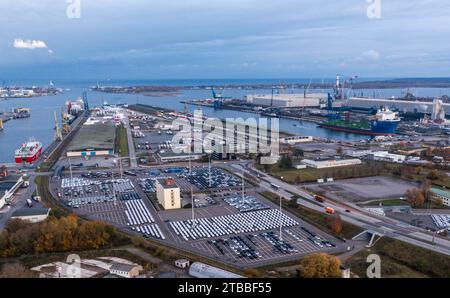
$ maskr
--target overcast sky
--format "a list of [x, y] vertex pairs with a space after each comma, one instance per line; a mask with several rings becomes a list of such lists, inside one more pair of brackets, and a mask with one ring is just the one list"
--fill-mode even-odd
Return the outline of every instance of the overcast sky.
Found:
[[47, 78], [56, 80], [60, 78], [117, 79], [137, 78], [146, 79], [187, 78], [317, 78], [332, 77], [337, 73], [367, 77], [405, 77], [450, 76], [450, 1], [436, 0], [381, 0], [381, 18], [369, 18], [367, 12], [368, 4], [366, 0], [112, 0], [80, 0], [81, 8], [80, 18], [69, 18], [67, 12], [68, 4], [66, 0], [0, 0], [0, 78]]

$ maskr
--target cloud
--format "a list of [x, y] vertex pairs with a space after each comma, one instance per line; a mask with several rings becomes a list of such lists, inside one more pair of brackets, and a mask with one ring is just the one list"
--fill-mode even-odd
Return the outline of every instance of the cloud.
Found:
[[[40, 40], [31, 40], [15, 39], [13, 45], [14, 48], [21, 49], [41, 49], [48, 48], [45, 42]], [[51, 51], [50, 49], [49, 52]]]
[[370, 60], [379, 60], [380, 56], [380, 53], [377, 51], [373, 50], [369, 50], [362, 53], [361, 56]]

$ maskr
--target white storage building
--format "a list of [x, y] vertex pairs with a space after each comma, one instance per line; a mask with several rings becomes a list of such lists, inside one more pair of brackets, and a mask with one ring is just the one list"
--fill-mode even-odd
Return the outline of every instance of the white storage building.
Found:
[[361, 160], [359, 159], [352, 159], [332, 160], [322, 160], [318, 161], [306, 159], [305, 159], [301, 161], [303, 162], [302, 163], [311, 168], [319, 169], [326, 168], [330, 168], [348, 166], [357, 165], [361, 164]]
[[269, 106], [286, 108], [293, 107], [319, 107], [321, 102], [328, 99], [328, 95], [324, 93], [316, 93], [314, 94], [277, 94], [272, 96], [271, 94], [259, 94], [247, 95], [246, 98], [247, 103], [262, 106]]
[[197, 278], [243, 278], [243, 276], [234, 273], [215, 267], [199, 262], [194, 262], [189, 269], [189, 275], [190, 275]]
[[377, 161], [381, 161], [397, 163], [401, 163], [405, 162], [406, 158], [406, 155], [392, 154], [387, 151], [376, 151], [378, 152], [373, 152], [371, 156], [372, 156], [373, 160]]

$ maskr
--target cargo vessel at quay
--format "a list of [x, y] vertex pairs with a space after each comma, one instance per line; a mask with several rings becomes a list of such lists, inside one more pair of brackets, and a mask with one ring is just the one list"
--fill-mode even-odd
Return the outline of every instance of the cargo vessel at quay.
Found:
[[319, 125], [319, 127], [331, 130], [373, 136], [386, 136], [395, 135], [398, 125], [401, 121], [399, 117], [397, 112], [392, 112], [389, 108], [385, 107], [378, 110], [375, 116], [367, 122], [353, 122], [340, 119], [332, 120], [327, 121]]
[[43, 149], [42, 143], [34, 140], [30, 140], [23, 144], [22, 144], [20, 148], [15, 151], [15, 162], [19, 164], [26, 163], [32, 163], [38, 159], [42, 153], [42, 149]]

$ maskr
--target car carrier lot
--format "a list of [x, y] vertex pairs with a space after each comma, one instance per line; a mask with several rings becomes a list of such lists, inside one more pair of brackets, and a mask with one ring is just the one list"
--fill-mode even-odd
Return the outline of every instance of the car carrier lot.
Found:
[[[184, 250], [242, 268], [261, 266], [295, 259], [312, 252], [325, 251], [330, 253], [345, 250], [346, 246], [344, 242], [324, 233], [293, 215], [284, 211], [280, 213], [278, 206], [260, 196], [255, 188], [246, 183], [245, 196], [242, 196], [242, 179], [218, 168], [211, 169], [211, 185], [208, 167], [196, 168], [191, 171], [196, 174], [191, 176], [186, 168], [161, 168], [157, 170], [142, 170], [122, 175], [115, 173], [114, 183], [111, 175], [107, 173], [100, 175], [93, 173], [84, 177], [74, 174], [72, 181], [69, 174], [52, 182], [62, 202], [79, 214], [89, 218], [109, 222], [120, 228]], [[184, 200], [190, 203], [190, 189], [194, 189], [196, 202], [194, 210], [195, 222], [192, 221], [192, 208], [166, 211], [159, 209], [154, 198], [154, 179], [173, 177], [180, 186]], [[282, 237], [280, 237], [280, 223], [282, 227]]]

